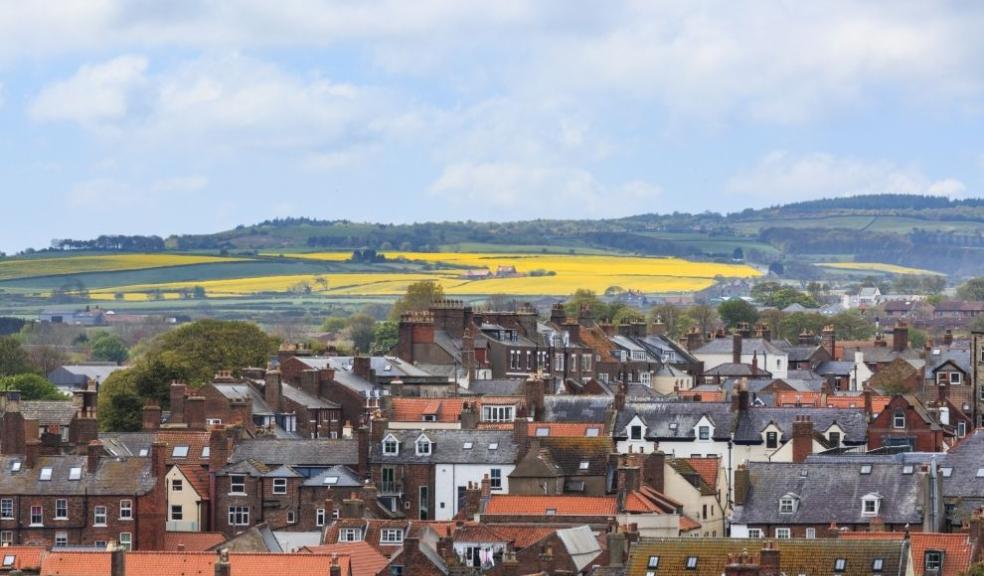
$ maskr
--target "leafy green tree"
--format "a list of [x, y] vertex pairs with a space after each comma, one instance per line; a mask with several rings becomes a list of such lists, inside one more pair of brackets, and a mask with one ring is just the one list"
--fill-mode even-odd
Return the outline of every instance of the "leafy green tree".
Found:
[[21, 393], [21, 398], [25, 400], [63, 400], [68, 397], [45, 378], [36, 374], [27, 373], [10, 376], [0, 377], [0, 390], [19, 390]]
[[321, 325], [321, 329], [325, 332], [334, 333], [339, 331], [345, 328], [347, 324], [347, 320], [348, 319], [336, 316], [331, 316], [324, 319]]
[[705, 304], [697, 304], [687, 310], [687, 317], [691, 320], [692, 324], [698, 327], [702, 334], [705, 334], [711, 330], [717, 322], [718, 318], [718, 313], [712, 306]]
[[797, 303], [806, 307], [817, 307], [817, 302], [810, 296], [792, 287], [783, 285], [776, 282], [761, 282], [753, 287], [751, 291], [751, 296], [756, 300], [766, 306], [770, 306], [782, 309]]
[[443, 288], [438, 282], [428, 280], [413, 283], [408, 286], [405, 294], [398, 299], [394, 304], [390, 312], [390, 319], [398, 322], [402, 314], [412, 311], [419, 311], [428, 309], [433, 303], [444, 298], [444, 292]]
[[374, 332], [376, 321], [372, 317], [365, 314], [356, 314], [349, 318], [349, 329], [350, 337], [356, 350], [362, 353], [367, 353], [371, 350], [374, 339]]
[[241, 321], [227, 321], [207, 319], [187, 324], [160, 335], [147, 346], [144, 360], [158, 357], [173, 358], [175, 362], [187, 366], [189, 384], [198, 384], [209, 381], [219, 369], [236, 371], [246, 366], [265, 366], [278, 347], [277, 340], [269, 336], [253, 323]]
[[974, 332], [984, 332], [984, 316], [978, 316], [971, 321], [968, 326], [969, 329]]
[[129, 432], [140, 431], [142, 427], [142, 408], [145, 402], [139, 395], [129, 391], [125, 391], [111, 396], [104, 404], [101, 397], [99, 412], [100, 426], [103, 430], [112, 431]]
[[375, 325], [373, 339], [373, 352], [377, 354], [386, 354], [396, 346], [399, 342], [398, 323], [385, 321], [379, 322]]
[[625, 305], [621, 305], [611, 316], [611, 323], [617, 326], [624, 323], [631, 322], [645, 322], [646, 319], [644, 314], [635, 308]]
[[61, 349], [52, 345], [36, 345], [31, 347], [28, 353], [32, 367], [38, 371], [41, 375], [46, 375], [55, 369], [68, 363], [70, 359], [69, 355]]
[[815, 334], [819, 334], [826, 323], [826, 318], [820, 314], [812, 313], [797, 312], [784, 315], [781, 322], [780, 336], [792, 342], [797, 341], [800, 334], [804, 332], [811, 332]]
[[31, 364], [29, 355], [23, 348], [18, 340], [11, 336], [2, 336], [0, 339], [0, 376], [7, 376], [36, 371], [35, 367]]
[[848, 310], [835, 315], [830, 318], [829, 323], [834, 326], [836, 338], [840, 340], [867, 340], [874, 336], [875, 332], [875, 328], [873, 324], [866, 319], [856, 310]]
[[129, 353], [128, 349], [124, 341], [117, 335], [104, 331], [100, 331], [91, 339], [91, 356], [93, 360], [121, 363], [127, 360]]
[[960, 573], [960, 576], [984, 576], [984, 563], [976, 563], [968, 568], [967, 570]]
[[743, 300], [735, 298], [726, 301], [719, 304], [717, 312], [721, 319], [727, 326], [732, 328], [741, 323], [754, 324], [758, 319], [758, 313], [754, 306]]
[[984, 277], [977, 277], [969, 280], [958, 288], [957, 293], [958, 297], [964, 300], [970, 300], [979, 301], [984, 300]]
[[668, 304], [654, 306], [650, 311], [649, 316], [650, 321], [654, 323], [659, 322], [665, 326], [667, 335], [674, 339], [679, 339], [685, 334], [693, 324], [693, 320], [687, 315], [684, 309]]
[[928, 336], [926, 332], [918, 328], [910, 327], [908, 333], [909, 341], [911, 348], [918, 350], [922, 349], [928, 341]]
[[609, 315], [609, 308], [597, 295], [594, 291], [587, 289], [577, 289], [564, 304], [565, 311], [569, 317], [575, 318], [579, 316], [581, 310], [584, 308], [588, 309], [596, 321], [607, 319]]

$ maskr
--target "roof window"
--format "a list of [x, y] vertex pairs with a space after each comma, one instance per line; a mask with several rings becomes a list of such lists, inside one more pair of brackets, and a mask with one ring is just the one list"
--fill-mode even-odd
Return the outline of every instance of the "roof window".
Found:
[[52, 468], [48, 467], [41, 468], [39, 480], [44, 481], [50, 481], [52, 477]]
[[69, 480], [81, 480], [82, 471], [81, 467], [71, 467], [69, 473]]
[[868, 475], [870, 474], [872, 470], [872, 466], [870, 465], [862, 465], [860, 470], [860, 474], [864, 475]]
[[177, 458], [183, 458], [187, 457], [189, 448], [187, 445], [178, 445], [173, 448], [172, 453], [172, 457]]

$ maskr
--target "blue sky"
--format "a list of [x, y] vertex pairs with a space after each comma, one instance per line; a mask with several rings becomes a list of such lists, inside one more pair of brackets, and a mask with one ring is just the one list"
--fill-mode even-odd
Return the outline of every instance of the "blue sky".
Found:
[[731, 211], [817, 197], [883, 192], [981, 196], [984, 167], [984, 4], [936, 2], [551, 2], [433, 0], [345, 2], [243, 0], [235, 3], [80, 0], [59, 2], [13, 2], [0, 4], [0, 197], [3, 203], [0, 251], [47, 246], [53, 237], [89, 238], [103, 233], [156, 234], [211, 232], [274, 217], [301, 216], [389, 222], [608, 217], [646, 212]]

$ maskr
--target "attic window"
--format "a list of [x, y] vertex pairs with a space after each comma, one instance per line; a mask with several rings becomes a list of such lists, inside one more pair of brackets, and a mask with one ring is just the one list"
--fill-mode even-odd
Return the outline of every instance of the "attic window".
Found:
[[678, 429], [678, 423], [674, 422], [669, 424], [669, 429], [674, 431]]
[[498, 444], [497, 442], [495, 443], [491, 443], [488, 445], [488, 449], [491, 450], [497, 450], [498, 448]]
[[579, 469], [582, 470], [588, 470], [590, 465], [589, 461], [581, 461], [579, 465]]
[[144, 457], [148, 456], [148, 449], [144, 448], [140, 449], [138, 454], [140, 457]]
[[648, 559], [647, 567], [654, 569], [658, 568], [659, 564], [660, 557], [656, 555], [651, 555]]
[[779, 508], [779, 514], [790, 514], [794, 513], [795, 509], [795, 499], [790, 496], [786, 496], [780, 499]]
[[915, 468], [911, 465], [905, 465], [902, 470], [903, 475], [909, 475], [913, 474]]
[[586, 437], [598, 437], [599, 435], [599, 430], [600, 429], [596, 428], [591, 427], [593, 428], [587, 428], [585, 434]]
[[884, 564], [884, 560], [880, 558], [875, 558], [872, 563], [872, 571], [877, 572], [882, 572]]
[[21, 465], [22, 465], [20, 461], [14, 461], [12, 465], [12, 469], [11, 467], [12, 472], [17, 472], [21, 470]]
[[437, 415], [435, 414], [426, 414], [422, 416], [422, 421], [427, 422], [436, 422], [437, 420]]
[[209, 458], [210, 456], [210, 446], [206, 446], [202, 448], [201, 457], [204, 458]]
[[49, 467], [41, 468], [39, 480], [44, 481], [50, 481], [52, 477], [52, 468]]
[[953, 469], [950, 467], [940, 468], [941, 473], [944, 478], [949, 478], [952, 474]]
[[416, 441], [416, 455], [431, 455], [431, 442], [426, 437], [422, 437]]
[[71, 467], [69, 473], [69, 480], [81, 480], [82, 471], [81, 467]]
[[172, 458], [183, 458], [187, 457], [189, 448], [187, 445], [180, 445], [174, 447], [172, 453]]
[[15, 561], [15, 556], [13, 555], [5, 555], [3, 559], [3, 565], [4, 567], [8, 567], [13, 566], [13, 565]]
[[694, 556], [688, 556], [686, 563], [686, 569], [691, 570], [695, 570], [697, 567], [698, 557]]
[[545, 515], [548, 516], [556, 516], [557, 512], [556, 508], [547, 508], [545, 511]]
[[535, 433], [537, 437], [545, 437], [549, 436], [550, 430], [549, 428], [545, 427], [540, 427], [536, 429]]
[[473, 442], [465, 442], [463, 445], [463, 449], [467, 450], [471, 450], [473, 447]]
[[337, 484], [339, 480], [339, 476], [328, 476], [324, 478], [323, 483], [324, 484], [328, 485], [332, 485]]
[[874, 516], [878, 514], [879, 508], [879, 498], [874, 495], [867, 495], [862, 498], [862, 516]]
[[977, 478], [984, 478], [984, 468], [978, 468], [976, 475]]
[[872, 470], [872, 466], [870, 465], [862, 465], [860, 470], [860, 474], [864, 475], [868, 475], [870, 474]]
[[844, 572], [846, 569], [846, 559], [842, 558], [836, 558], [834, 565], [834, 572]]

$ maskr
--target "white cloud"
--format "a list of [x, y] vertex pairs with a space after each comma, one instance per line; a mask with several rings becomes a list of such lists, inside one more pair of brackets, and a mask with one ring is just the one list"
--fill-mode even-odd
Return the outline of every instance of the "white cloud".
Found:
[[532, 215], [561, 218], [617, 216], [641, 212], [653, 207], [652, 203], [660, 194], [659, 187], [640, 181], [631, 181], [614, 188], [606, 187], [587, 171], [569, 167], [546, 167], [513, 162], [463, 162], [446, 166], [440, 176], [429, 188], [431, 195], [458, 206], [468, 207], [473, 215], [480, 218], [487, 214], [486, 209], [498, 215], [529, 219]]
[[781, 151], [776, 151], [767, 155], [751, 168], [741, 171], [728, 182], [727, 189], [729, 193], [759, 200], [767, 200], [772, 204], [823, 197], [833, 197], [862, 194], [894, 193], [899, 194], [926, 194], [960, 196], [966, 188], [959, 180], [948, 178], [933, 181], [916, 167], [904, 167], [888, 161], [869, 161], [820, 153], [796, 155]]
[[55, 82], [44, 88], [32, 102], [30, 112], [35, 119], [53, 121], [63, 120], [76, 122], [85, 125], [92, 125], [124, 118], [130, 110], [131, 99], [135, 96], [135, 92], [146, 83], [147, 61], [145, 57], [128, 55], [118, 57], [103, 63], [94, 65], [85, 64], [72, 76], [64, 80]]

